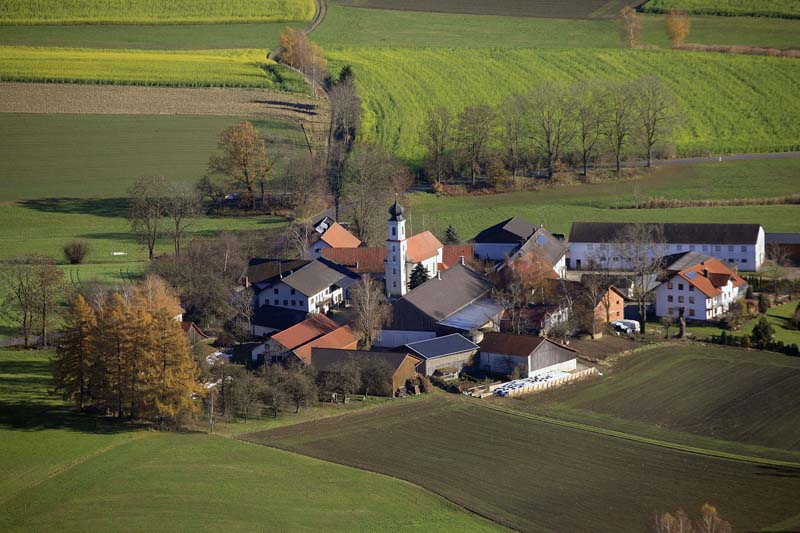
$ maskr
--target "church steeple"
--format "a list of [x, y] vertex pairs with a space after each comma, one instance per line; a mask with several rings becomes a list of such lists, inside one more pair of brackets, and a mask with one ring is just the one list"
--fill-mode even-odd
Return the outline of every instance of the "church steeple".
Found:
[[387, 256], [385, 267], [386, 294], [390, 297], [401, 297], [407, 293], [407, 266], [406, 262], [407, 242], [405, 231], [405, 220], [403, 216], [404, 210], [396, 198], [394, 203], [389, 210], [390, 217], [388, 223]]

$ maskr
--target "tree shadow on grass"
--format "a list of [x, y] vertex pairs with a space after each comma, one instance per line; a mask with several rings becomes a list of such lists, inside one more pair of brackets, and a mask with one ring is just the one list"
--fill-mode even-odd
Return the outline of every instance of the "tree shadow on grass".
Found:
[[76, 214], [82, 214], [114, 218], [123, 218], [127, 217], [129, 203], [127, 198], [108, 198], [102, 199], [80, 198], [45, 198], [41, 199], [24, 200], [19, 202], [19, 205], [26, 208], [49, 213]]
[[766, 465], [757, 465], [757, 475], [762, 476], [781, 477], [796, 478], [800, 478], [800, 469], [787, 467]]

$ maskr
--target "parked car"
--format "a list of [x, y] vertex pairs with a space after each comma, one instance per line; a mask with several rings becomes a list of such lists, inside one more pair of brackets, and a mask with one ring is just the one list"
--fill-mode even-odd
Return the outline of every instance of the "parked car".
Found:
[[632, 320], [624, 319], [620, 320], [611, 322], [611, 324], [615, 329], [617, 331], [627, 333], [627, 334], [640, 332], [640, 325], [638, 321]]

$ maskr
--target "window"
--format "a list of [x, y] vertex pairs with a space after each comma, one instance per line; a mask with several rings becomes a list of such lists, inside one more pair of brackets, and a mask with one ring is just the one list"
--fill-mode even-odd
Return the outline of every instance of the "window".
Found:
[[396, 268], [393, 268], [393, 275], [396, 275]]
[[673, 284], [674, 283], [670, 282], [669, 281], [667, 285], [669, 290], [672, 290], [673, 288]]
[[714, 248], [714, 250], [718, 252], [719, 251], [721, 251], [721, 246], [719, 245], [715, 245]]
[[694, 309], [690, 309], [689, 312], [690, 316], [694, 317], [695, 315], [695, 311]]
[[692, 292], [696, 289], [695, 288], [692, 284], [690, 287], [689, 285], [689, 291]]
[[728, 251], [731, 252], [735, 251], [734, 250], [734, 246], [733, 245], [729, 245], [728, 247]]
[[689, 297], [689, 302], [690, 304], [694, 304], [695, 302], [695, 298], [692, 296]]
[[672, 316], [674, 308], [672, 307], [668, 307], [667, 310], [667, 314]]
[[674, 299], [673, 295], [668, 295], [668, 302], [673, 302], [674, 300]]
[[748, 261], [748, 259], [746, 258], [744, 258], [740, 261], [743, 263], [747, 263]]
[[684, 250], [683, 249], [683, 245], [682, 244], [678, 244], [677, 246], [677, 250], [680, 251]]
[[395, 236], [396, 234], [396, 228], [394, 227], [392, 227], [392, 236]]
[[294, 300], [291, 300], [291, 304], [292, 306], [296, 306], [297, 304], [296, 305], [296, 300], [292, 299]]
[[678, 302], [680, 303], [684, 303], [684, 295], [683, 297], [682, 295], [678, 297]]
[[288, 306], [288, 300], [284, 299], [286, 300], [283, 300], [283, 304], [284, 306]]
[[393, 282], [393, 287], [396, 288], [396, 282]]
[[702, 251], [708, 251], [708, 245], [702, 245]]
[[740, 251], [743, 252], [747, 252], [747, 246], [744, 246], [744, 245], [740, 247]]
[[679, 283], [678, 286], [678, 290], [682, 291], [683, 289], [684, 291], [684, 285], [683, 283]]
[[274, 299], [274, 305], [277, 306], [279, 305], [279, 301], [278, 299]]
[[279, 294], [278, 288], [274, 288], [274, 294], [277, 294], [275, 295]]
[[295, 295], [296, 293], [295, 289], [291, 289], [290, 293], [291, 295]]

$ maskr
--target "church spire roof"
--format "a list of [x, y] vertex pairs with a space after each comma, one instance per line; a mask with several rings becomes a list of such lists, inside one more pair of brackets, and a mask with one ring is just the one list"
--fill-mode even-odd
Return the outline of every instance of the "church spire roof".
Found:
[[396, 197], [394, 204], [390, 207], [389, 212], [392, 217], [388, 221], [395, 222], [403, 221], [404, 219], [403, 217], [404, 209], [398, 202]]

